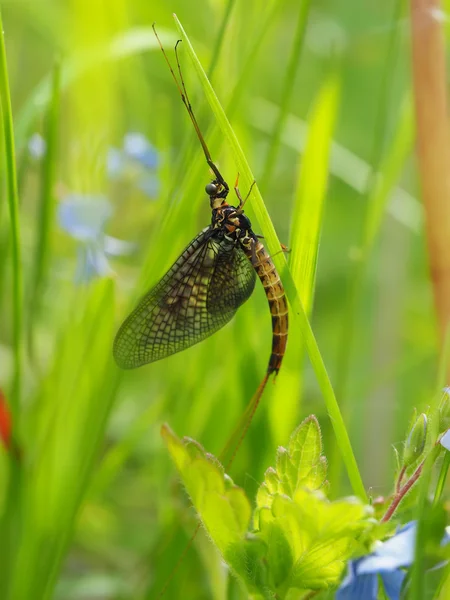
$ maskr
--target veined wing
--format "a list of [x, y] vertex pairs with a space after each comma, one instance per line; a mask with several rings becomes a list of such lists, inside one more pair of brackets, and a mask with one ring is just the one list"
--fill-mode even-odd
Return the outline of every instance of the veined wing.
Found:
[[117, 365], [128, 370], [163, 358], [192, 346], [214, 333], [230, 320], [240, 305], [248, 299], [254, 289], [256, 274], [250, 262], [239, 245], [218, 238], [214, 229], [208, 227], [201, 232], [188, 246], [162, 279], [143, 297], [136, 308], [121, 326], [115, 338], [113, 352]]

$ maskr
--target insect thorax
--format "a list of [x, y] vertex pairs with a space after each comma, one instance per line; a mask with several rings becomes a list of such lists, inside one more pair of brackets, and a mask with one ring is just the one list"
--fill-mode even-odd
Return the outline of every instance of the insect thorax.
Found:
[[221, 235], [230, 242], [237, 243], [247, 246], [251, 239], [256, 239], [251, 227], [251, 223], [247, 216], [239, 209], [230, 205], [226, 205], [212, 210], [212, 227]]

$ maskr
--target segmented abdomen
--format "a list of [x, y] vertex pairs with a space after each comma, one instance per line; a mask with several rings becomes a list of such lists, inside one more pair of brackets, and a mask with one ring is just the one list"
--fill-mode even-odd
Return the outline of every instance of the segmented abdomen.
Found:
[[269, 304], [272, 317], [272, 329], [273, 333], [272, 350], [267, 371], [269, 375], [274, 372], [277, 374], [281, 366], [287, 343], [288, 327], [288, 307], [283, 286], [273, 261], [260, 241], [256, 240], [252, 249], [244, 248], [244, 251], [250, 260], [255, 270], [263, 285]]

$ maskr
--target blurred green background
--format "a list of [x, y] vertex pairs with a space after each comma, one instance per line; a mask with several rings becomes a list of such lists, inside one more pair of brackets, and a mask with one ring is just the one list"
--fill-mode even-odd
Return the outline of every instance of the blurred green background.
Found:
[[[307, 3], [203, 0], [165, 2], [84, 0], [23, 2], [1, 0], [16, 139], [20, 213], [21, 274], [24, 289], [20, 412], [15, 417], [22, 457], [17, 482], [6, 451], [2, 452], [0, 471], [5, 535], [2, 598], [156, 598], [195, 528], [196, 518], [160, 438], [160, 425], [166, 420], [178, 435], [190, 435], [218, 455], [265, 372], [271, 344], [271, 318], [261, 285], [228, 326], [201, 344], [165, 360], [131, 372], [119, 372], [111, 358], [113, 334], [141, 294], [164, 273], [198, 231], [211, 221], [204, 187], [211, 177], [200, 147], [151, 30], [154, 20], [170, 57], [177, 37], [171, 14], [175, 12], [187, 32], [242, 145], [282, 243], [294, 245], [293, 214], [309, 115], [333, 72], [340, 81], [339, 105], [330, 153], [329, 174], [317, 266], [312, 325], [340, 403], [366, 487], [373, 496], [389, 493], [395, 464], [392, 446], [401, 443], [413, 409], [429, 405], [437, 374], [437, 340], [414, 158], [409, 69], [409, 25], [403, 3], [324, 0]], [[230, 474], [252, 497], [279, 444], [286, 444], [293, 427], [312, 411], [319, 417], [332, 476], [331, 494], [350, 493], [315, 377], [305, 356], [269, 386]], [[167, 598], [244, 598], [203, 535], [198, 535], [167, 591]], [[10, 398], [14, 376], [12, 262], [3, 164], [0, 169], [0, 387]], [[185, 49], [179, 49], [190, 98], [214, 157], [230, 185], [238, 174], [231, 151], [220, 135]], [[289, 80], [293, 85], [278, 153], [271, 150], [276, 119]], [[301, 10], [307, 23], [294, 75], [287, 77]], [[310, 177], [304, 199], [314, 195], [314, 177]], [[245, 212], [253, 218], [251, 201]]]

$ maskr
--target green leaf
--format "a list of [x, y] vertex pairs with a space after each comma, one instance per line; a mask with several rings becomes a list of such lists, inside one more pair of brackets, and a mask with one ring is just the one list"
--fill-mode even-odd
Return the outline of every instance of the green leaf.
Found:
[[276, 520], [272, 512], [268, 509], [262, 509], [260, 515], [260, 527], [263, 539], [269, 540], [267, 547], [266, 561], [270, 569], [270, 580], [275, 590], [283, 585], [288, 578], [291, 570], [294, 564], [293, 552], [290, 543], [280, 522]]
[[168, 426], [164, 425], [162, 429], [163, 438], [179, 472], [185, 487], [200, 517], [212, 540], [226, 560], [234, 567], [234, 553], [232, 549], [243, 540], [249, 526], [251, 514], [250, 504], [243, 490], [233, 484], [230, 478], [224, 476], [223, 469], [218, 460], [207, 454], [199, 444], [190, 439], [181, 440], [172, 432]]
[[[292, 498], [296, 490], [300, 486], [307, 488], [312, 491], [321, 488], [326, 481], [327, 467], [327, 461], [325, 457], [321, 456], [322, 448], [321, 431], [316, 417], [311, 415], [294, 431], [290, 438], [288, 450], [281, 446], [277, 449], [276, 462], [276, 470], [270, 467], [266, 470], [264, 481], [257, 493], [257, 508], [271, 507], [274, 494], [280, 493]], [[255, 524], [260, 516], [256, 513]]]
[[[357, 545], [356, 538], [370, 525], [368, 521], [369, 508], [356, 499], [348, 499], [330, 503], [320, 494], [299, 488], [293, 501], [285, 496], [277, 495], [273, 500], [272, 513], [274, 520], [281, 529], [289, 542], [294, 563], [288, 581], [284, 587], [294, 587], [302, 589], [319, 589], [326, 588], [337, 583], [340, 577], [346, 561], [352, 556]], [[261, 526], [261, 534], [264, 540], [271, 529], [266, 526], [271, 522], [266, 514], [260, 516]], [[269, 569], [276, 569], [277, 565], [269, 564]]]
[[244, 540], [230, 548], [227, 555], [229, 563], [233, 568], [234, 572], [240, 576], [245, 583], [249, 591], [258, 597], [262, 597], [269, 600], [273, 599], [273, 594], [268, 585], [268, 573], [265, 558], [267, 551], [267, 546], [263, 540], [258, 536], [248, 534]]
[[312, 490], [317, 489], [323, 482], [326, 477], [321, 477], [325, 467], [325, 476], [326, 474], [326, 462], [321, 461], [322, 446], [321, 431], [317, 420], [315, 416], [311, 415], [297, 428], [291, 436], [289, 444], [289, 453], [291, 460], [297, 471], [297, 480], [295, 488], [301, 485], [308, 487]]
[[283, 447], [279, 447], [277, 451], [276, 462], [276, 468], [279, 479], [282, 484], [280, 492], [281, 491], [291, 497], [296, 487], [297, 479], [297, 474], [295, 466], [292, 462], [288, 451]]

